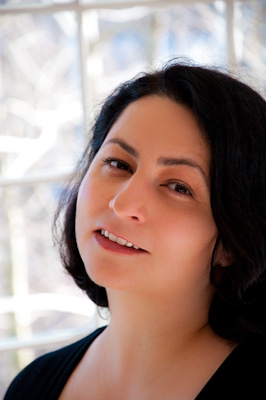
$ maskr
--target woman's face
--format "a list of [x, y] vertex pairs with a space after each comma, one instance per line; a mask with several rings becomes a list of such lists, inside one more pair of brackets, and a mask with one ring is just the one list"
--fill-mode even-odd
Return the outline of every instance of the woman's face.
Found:
[[98, 284], [112, 290], [142, 291], [156, 295], [179, 293], [196, 299], [200, 296], [210, 296], [212, 290], [209, 280], [211, 258], [217, 235], [217, 230], [212, 214], [210, 203], [209, 182], [210, 150], [192, 113], [184, 107], [166, 98], [155, 96], [149, 96], [131, 103], [124, 111], [112, 127], [83, 180], [78, 195], [76, 219], [76, 235], [79, 250], [89, 276]]

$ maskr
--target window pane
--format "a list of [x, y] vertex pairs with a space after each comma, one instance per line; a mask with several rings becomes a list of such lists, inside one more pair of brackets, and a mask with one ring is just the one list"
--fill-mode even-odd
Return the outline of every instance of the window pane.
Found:
[[[16, 336], [22, 339], [28, 339], [32, 336], [40, 333], [52, 336], [68, 329], [79, 329], [83, 328], [89, 331], [96, 327], [95, 305], [77, 288], [72, 279], [66, 273], [61, 265], [58, 254], [53, 245], [51, 231], [53, 211], [59, 195], [63, 186], [56, 183], [50, 184], [27, 185], [0, 189], [1, 212], [0, 260], [1, 272], [0, 289], [1, 297], [13, 295], [20, 296], [19, 304], [23, 305], [16, 314], [10, 312], [2, 314], [2, 308], [0, 314], [0, 340], [10, 337]], [[18, 354], [14, 351], [1, 354], [0, 373], [0, 398], [3, 398], [4, 390], [18, 371], [41, 353], [63, 345], [55, 344], [55, 345], [32, 349]], [[50, 294], [54, 296], [54, 300], [52, 304], [47, 295], [39, 302], [32, 300], [27, 303], [25, 297], [27, 293], [34, 294]], [[58, 308], [56, 300], [60, 296], [64, 296], [64, 307], [69, 312], [64, 312]], [[73, 296], [83, 302], [83, 313], [78, 302], [74, 313], [75, 303], [69, 296]]]
[[32, 169], [52, 169], [68, 167], [72, 165], [76, 158], [82, 133], [82, 122], [81, 88], [78, 59], [77, 24], [73, 14], [66, 12], [50, 15], [34, 15], [26, 14], [11, 17], [7, 16], [1, 18], [2, 48], [0, 55], [0, 95], [3, 102], [0, 123], [0, 140], [2, 152], [0, 156], [0, 172], [7, 176], [22, 175]]
[[105, 94], [112, 87], [122, 81], [132, 77], [141, 70], [146, 70], [149, 65], [159, 65], [167, 59], [174, 57], [188, 57], [199, 63], [226, 65], [226, 39], [225, 6], [221, 1], [207, 4], [196, 3], [190, 6], [176, 5], [171, 7], [159, 8], [138, 7], [124, 10], [102, 10], [86, 12], [84, 20], [86, 43], [88, 51], [87, 66], [91, 81], [90, 86], [96, 98]]
[[256, 88], [259, 89], [262, 94], [266, 95], [266, 13], [266, 0], [259, 0], [255, 1], [236, 2], [235, 7], [235, 46], [237, 61], [239, 65], [244, 72], [242, 75], [245, 80]]
[[[35, 15], [26, 14], [0, 17], [1, 30], [0, 75], [0, 96], [2, 101], [0, 115], [0, 172], [1, 176], [16, 177], [44, 170], [50, 173], [63, 169], [71, 169], [76, 162], [83, 138], [83, 121], [81, 97], [81, 82], [79, 70], [77, 23], [74, 13], [66, 12], [53, 14]], [[85, 297], [64, 272], [52, 244], [51, 229], [53, 210], [61, 188], [56, 184], [44, 184], [28, 185], [6, 188], [0, 187], [0, 274], [0, 296], [21, 295], [38, 293], [69, 294]], [[87, 317], [64, 313], [56, 311], [57, 319], [55, 323], [55, 312], [45, 311], [28, 312], [25, 305], [25, 312], [16, 317], [14, 313], [0, 314], [1, 339], [16, 335], [27, 337], [46, 329], [50, 332], [83, 325], [89, 321]], [[0, 397], [2, 398], [6, 387], [17, 372], [38, 354], [34, 349], [30, 352], [9, 352], [1, 354], [2, 360], [0, 364]]]

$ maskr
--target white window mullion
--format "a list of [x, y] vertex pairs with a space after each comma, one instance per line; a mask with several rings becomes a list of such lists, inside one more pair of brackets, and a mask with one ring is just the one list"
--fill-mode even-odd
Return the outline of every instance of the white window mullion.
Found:
[[67, 2], [47, 4], [18, 4], [10, 5], [6, 4], [4, 5], [0, 5], [0, 15], [11, 14], [21, 14], [25, 13], [38, 14], [42, 13], [43, 14], [67, 11], [88, 10], [113, 9], [123, 9], [141, 6], [150, 7], [158, 7], [163, 8], [167, 7], [171, 5], [181, 4], [185, 5], [199, 3], [210, 3], [210, 0], [129, 0], [131, 1], [119, 0], [115, 1], [109, 0], [111, 1], [89, 2]]
[[78, 8], [77, 13], [78, 36], [79, 56], [79, 64], [81, 79], [82, 102], [83, 104], [83, 119], [84, 133], [89, 125], [88, 118], [88, 114], [87, 109], [91, 110], [91, 107], [89, 98], [88, 83], [88, 79], [86, 71], [86, 57], [84, 40], [83, 27], [83, 12]]
[[226, 22], [227, 30], [226, 28], [227, 36], [227, 64], [230, 71], [236, 67], [236, 55], [235, 50], [234, 29], [234, 0], [226, 0]]

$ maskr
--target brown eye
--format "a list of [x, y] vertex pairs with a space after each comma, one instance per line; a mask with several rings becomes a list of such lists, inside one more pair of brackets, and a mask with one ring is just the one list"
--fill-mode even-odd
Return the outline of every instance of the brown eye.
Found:
[[105, 164], [106, 164], [115, 169], [126, 171], [127, 171], [131, 172], [131, 168], [128, 164], [121, 160], [110, 158], [106, 158], [108, 159], [103, 160]]
[[189, 189], [185, 186], [181, 184], [176, 182], [171, 182], [173, 183], [169, 183], [168, 186], [170, 189], [182, 195], [185, 195], [192, 196], [192, 194]]
[[114, 160], [110, 162], [110, 165], [115, 168], [123, 170], [128, 170], [129, 168], [126, 164], [120, 161], [119, 161]]

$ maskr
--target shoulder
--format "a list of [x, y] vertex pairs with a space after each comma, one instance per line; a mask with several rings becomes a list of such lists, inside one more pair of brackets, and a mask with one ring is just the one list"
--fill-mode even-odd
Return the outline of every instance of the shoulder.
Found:
[[266, 398], [266, 337], [256, 337], [244, 341], [235, 348], [235, 349], [219, 368], [197, 398], [199, 400], [215, 398], [216, 400], [241, 398], [242, 400], [259, 399]]
[[88, 336], [72, 344], [55, 351], [46, 354], [38, 358], [21, 371], [14, 380], [9, 387], [4, 400], [19, 399], [37, 400], [44, 399], [57, 399], [69, 377], [94, 339], [101, 333], [104, 328], [99, 328]]
[[225, 369], [231, 371], [235, 370], [234, 374], [237, 379], [242, 380], [244, 376], [248, 377], [247, 384], [257, 381], [263, 383], [265, 380], [266, 368], [265, 370], [266, 350], [266, 337], [258, 336], [244, 341], [233, 351], [230, 357], [226, 360], [225, 365]]

